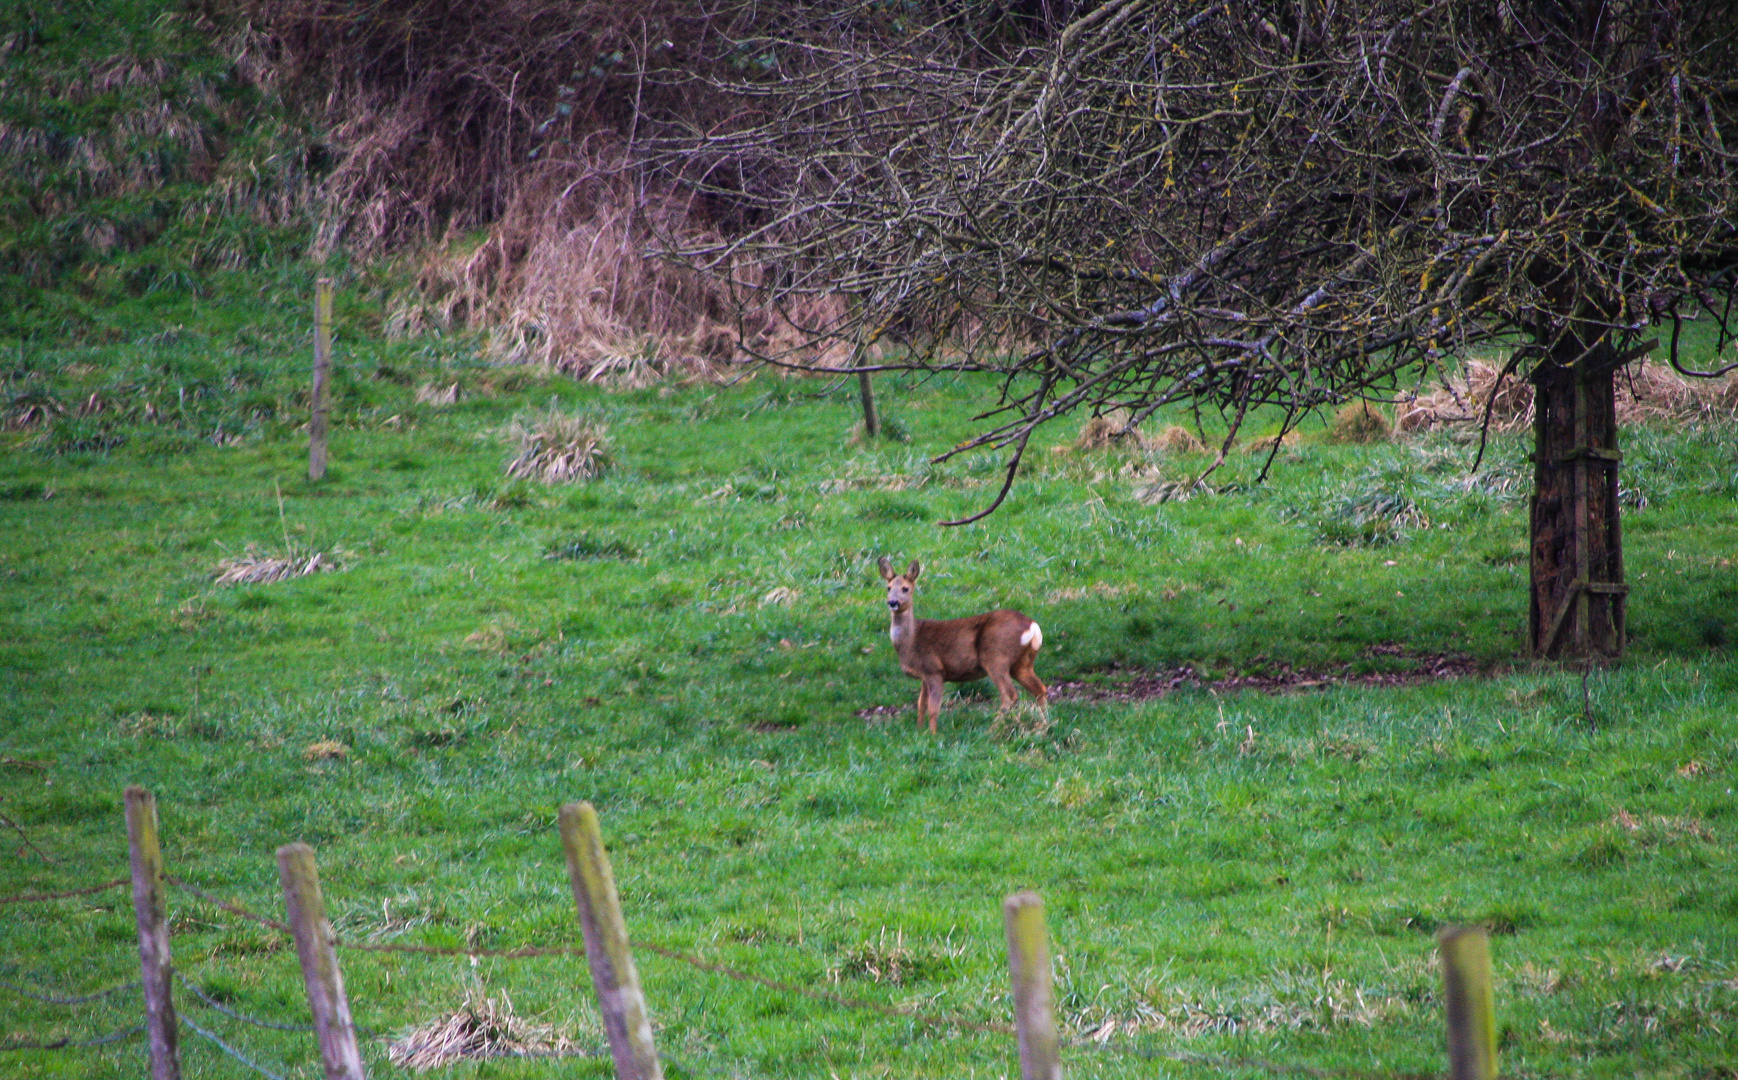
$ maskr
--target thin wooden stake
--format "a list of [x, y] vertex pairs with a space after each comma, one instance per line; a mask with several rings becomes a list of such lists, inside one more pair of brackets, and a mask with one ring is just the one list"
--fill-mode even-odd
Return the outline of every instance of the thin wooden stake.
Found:
[[324, 913], [314, 849], [300, 842], [281, 846], [276, 854], [288, 917], [294, 935], [327, 1080], [366, 1080], [335, 950], [333, 930]]
[[870, 439], [878, 437], [880, 433], [880, 424], [876, 408], [870, 372], [859, 371], [860, 398], [864, 419], [866, 437]]
[[179, 1080], [178, 1028], [172, 1000], [172, 967], [155, 796], [139, 786], [129, 786], [124, 793], [134, 905], [137, 925], [153, 1080]]
[[1492, 978], [1487, 936], [1484, 930], [1452, 927], [1441, 932], [1438, 937], [1446, 1003], [1450, 1080], [1494, 1080], [1497, 1074], [1497, 1049]]
[[1060, 1080], [1062, 1073], [1059, 1055], [1059, 1037], [1053, 1014], [1053, 972], [1042, 899], [1036, 892], [1026, 891], [1006, 897], [1003, 907], [1021, 1067], [1021, 1080]]
[[619, 1080], [662, 1080], [661, 1064], [655, 1049], [649, 1015], [633, 961], [612, 870], [603, 843], [596, 810], [589, 802], [563, 804], [559, 813], [559, 829], [582, 926], [588, 960]]
[[319, 278], [316, 283], [315, 322], [315, 354], [309, 430], [309, 479], [314, 482], [323, 479], [326, 473], [328, 420], [327, 390], [331, 361], [331, 329], [332, 281], [328, 278]]

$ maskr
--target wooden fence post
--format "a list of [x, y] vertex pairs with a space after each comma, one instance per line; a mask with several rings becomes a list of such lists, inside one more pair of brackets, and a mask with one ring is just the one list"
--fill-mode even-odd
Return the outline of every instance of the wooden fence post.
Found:
[[569, 869], [571, 885], [580, 916], [589, 965], [610, 1044], [618, 1080], [662, 1080], [661, 1065], [655, 1049], [649, 1015], [632, 958], [613, 873], [602, 840], [597, 814], [590, 802], [564, 804], [559, 811], [559, 830]]
[[327, 388], [331, 363], [331, 333], [332, 281], [328, 278], [319, 278], [316, 283], [315, 318], [315, 353], [309, 429], [309, 481], [318, 481], [324, 478], [327, 465], [327, 441], [328, 425]]
[[1042, 899], [1036, 892], [1026, 891], [1006, 897], [1003, 906], [1021, 1069], [1022, 1080], [1060, 1080], [1062, 1073], [1059, 1055], [1059, 1037], [1053, 1014], [1053, 972]]
[[1438, 937], [1446, 1004], [1450, 1080], [1494, 1080], [1497, 1073], [1497, 1054], [1492, 977], [1487, 934], [1481, 929], [1451, 927], [1442, 931]]
[[309, 845], [299, 842], [281, 846], [276, 853], [289, 921], [293, 931], [327, 1080], [366, 1080], [334, 946], [334, 937], [330, 923], [325, 917], [314, 852]]
[[[870, 372], [860, 370], [859, 375], [861, 405], [864, 417], [866, 439], [874, 439], [880, 435], [880, 425], [875, 402]], [[860, 352], [858, 358], [862, 357]]]
[[129, 786], [124, 793], [133, 897], [137, 926], [153, 1080], [179, 1080], [178, 1028], [172, 1000], [172, 968], [155, 797], [140, 786]]

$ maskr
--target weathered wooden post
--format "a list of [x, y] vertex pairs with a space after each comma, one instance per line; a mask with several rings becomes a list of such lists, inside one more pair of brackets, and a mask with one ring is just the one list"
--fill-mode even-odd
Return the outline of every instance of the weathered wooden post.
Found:
[[1497, 1074], [1497, 1054], [1492, 977], [1487, 934], [1479, 929], [1452, 927], [1442, 931], [1438, 937], [1446, 1003], [1450, 1080], [1494, 1080]]
[[662, 1080], [661, 1065], [654, 1046], [650, 1019], [631, 954], [613, 872], [603, 845], [597, 813], [589, 802], [563, 804], [559, 813], [559, 830], [570, 873], [570, 881], [581, 920], [588, 961], [611, 1048], [618, 1080]]
[[319, 278], [316, 283], [315, 318], [315, 353], [309, 429], [309, 479], [314, 482], [323, 479], [326, 474], [328, 421], [327, 392], [331, 362], [331, 331], [332, 281], [328, 278]]
[[137, 926], [153, 1080], [179, 1080], [178, 1028], [172, 1000], [172, 968], [155, 797], [140, 786], [129, 786], [124, 793], [133, 897]]
[[1024, 891], [1005, 898], [1003, 910], [1014, 1001], [1022, 1080], [1060, 1080], [1062, 1073], [1059, 1055], [1059, 1037], [1053, 1014], [1053, 972], [1042, 899], [1036, 892]]
[[875, 402], [870, 372], [859, 371], [860, 397], [864, 420], [866, 438], [873, 439], [880, 435], [880, 425]]
[[289, 922], [293, 931], [327, 1080], [366, 1080], [334, 946], [334, 934], [324, 912], [313, 847], [299, 842], [281, 846], [276, 854]]

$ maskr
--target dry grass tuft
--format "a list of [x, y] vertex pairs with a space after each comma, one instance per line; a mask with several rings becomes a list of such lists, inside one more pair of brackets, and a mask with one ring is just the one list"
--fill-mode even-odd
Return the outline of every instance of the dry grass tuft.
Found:
[[[1476, 360], [1468, 362], [1461, 378], [1446, 380], [1440, 388], [1401, 407], [1398, 429], [1407, 432], [1425, 431], [1448, 425], [1481, 423], [1488, 406], [1494, 431], [1523, 431], [1533, 425], [1533, 388], [1529, 382], [1511, 375], [1498, 380], [1503, 366]], [[1644, 361], [1618, 372], [1616, 402], [1619, 423], [1697, 424], [1738, 419], [1738, 378], [1730, 376], [1714, 380], [1685, 380], [1668, 366]]]
[[428, 405], [437, 407], [458, 404], [462, 393], [460, 384], [456, 381], [446, 385], [427, 383], [419, 386], [414, 395], [414, 403], [420, 405]]
[[463, 1005], [453, 1012], [403, 1034], [387, 1046], [389, 1059], [397, 1066], [419, 1072], [452, 1065], [460, 1061], [502, 1057], [554, 1057], [582, 1055], [586, 1052], [555, 1026], [534, 1024], [515, 1014], [512, 1003], [504, 991], [498, 998], [469, 993]]
[[562, 413], [552, 408], [540, 417], [517, 419], [507, 428], [507, 436], [518, 441], [518, 452], [506, 467], [507, 476], [552, 484], [592, 478], [602, 473], [614, 462], [606, 427], [583, 417]]
[[999, 711], [992, 721], [987, 733], [993, 741], [1034, 740], [1045, 738], [1053, 728], [1053, 721], [1047, 709], [1041, 709], [1028, 700], [1022, 699], [1012, 709]]
[[1340, 409], [1330, 426], [1328, 437], [1330, 443], [1345, 445], [1364, 445], [1388, 441], [1394, 435], [1394, 425], [1380, 410], [1373, 408], [1366, 402], [1354, 402]]
[[1193, 433], [1178, 425], [1168, 425], [1149, 441], [1149, 445], [1170, 454], [1196, 454], [1208, 452], [1206, 444]]
[[342, 760], [348, 757], [349, 747], [339, 741], [327, 739], [314, 742], [303, 749], [303, 759], [309, 762], [315, 762], [329, 760]]
[[214, 582], [219, 585], [258, 584], [275, 582], [322, 572], [336, 572], [345, 569], [339, 552], [299, 551], [293, 548], [282, 554], [266, 553], [249, 544], [242, 555], [224, 559], [218, 564]]
[[831, 981], [836, 984], [846, 978], [866, 979], [879, 983], [901, 984], [913, 976], [919, 965], [919, 957], [906, 945], [902, 930], [898, 931], [891, 942], [886, 938], [886, 928], [882, 927], [875, 941], [866, 941], [841, 953], [836, 964], [827, 971]]
[[1240, 448], [1244, 454], [1267, 454], [1273, 452], [1276, 447], [1283, 448], [1293, 447], [1299, 443], [1299, 435], [1295, 430], [1287, 432], [1282, 436], [1277, 435], [1264, 437], [1253, 440]]
[[1146, 448], [1146, 441], [1138, 429], [1129, 425], [1129, 412], [1119, 409], [1089, 419], [1084, 423], [1077, 438], [1068, 449], [1074, 452], [1094, 452], [1113, 448], [1136, 450]]

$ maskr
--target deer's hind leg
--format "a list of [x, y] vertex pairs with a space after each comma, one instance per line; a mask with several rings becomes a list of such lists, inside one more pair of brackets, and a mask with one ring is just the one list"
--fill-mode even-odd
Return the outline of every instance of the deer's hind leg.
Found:
[[1014, 678], [1011, 678], [1009, 669], [992, 667], [986, 665], [987, 673], [998, 690], [1000, 699], [999, 712], [1006, 712], [1017, 704], [1018, 694]]
[[1025, 650], [1017, 659], [1011, 670], [1012, 677], [1031, 693], [1040, 709], [1048, 709], [1047, 688], [1035, 673], [1033, 662], [1036, 654], [1034, 650]]

